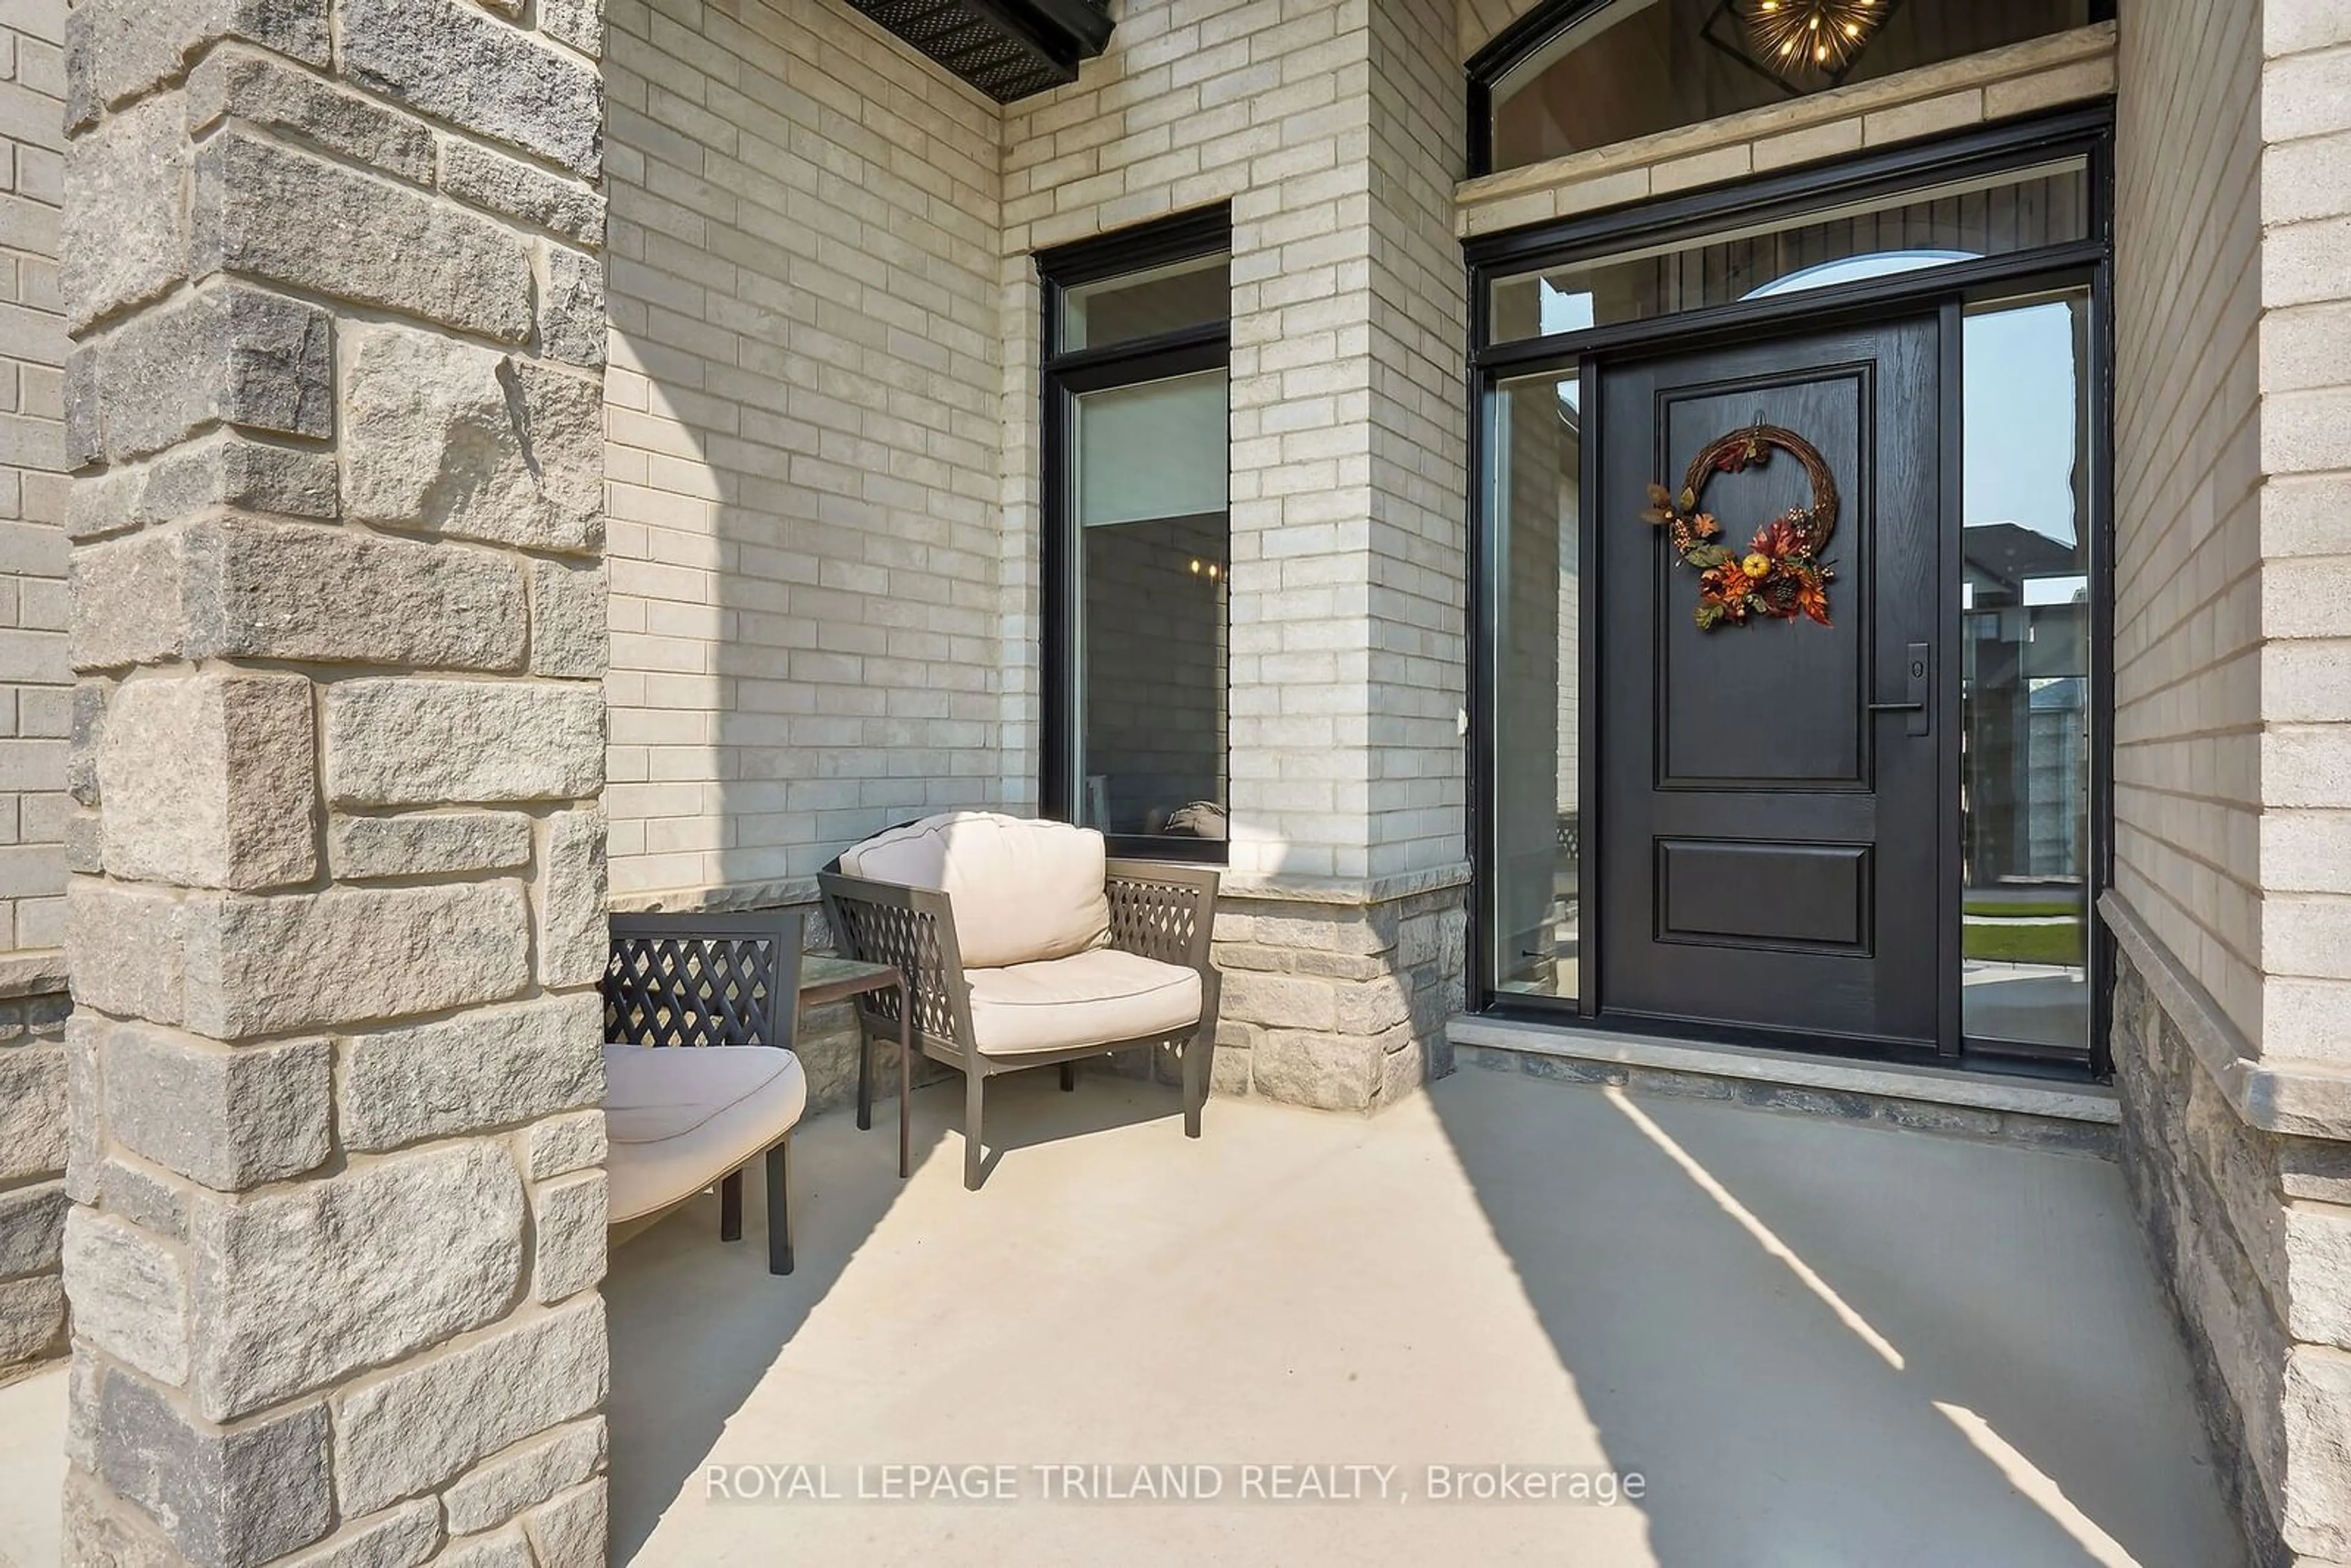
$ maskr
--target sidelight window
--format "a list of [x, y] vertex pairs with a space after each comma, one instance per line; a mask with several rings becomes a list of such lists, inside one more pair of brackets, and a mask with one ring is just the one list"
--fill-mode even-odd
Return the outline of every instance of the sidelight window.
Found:
[[1044, 810], [1100, 830], [1128, 852], [1222, 859], [1228, 798], [1229, 224], [1222, 211], [1039, 257], [1048, 293], [1045, 378], [1046, 459]]

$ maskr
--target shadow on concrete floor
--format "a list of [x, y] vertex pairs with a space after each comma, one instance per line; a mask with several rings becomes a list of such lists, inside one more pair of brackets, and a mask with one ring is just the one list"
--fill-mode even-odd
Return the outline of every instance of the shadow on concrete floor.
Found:
[[[982, 1192], [961, 1190], [956, 1087], [918, 1091], [915, 1176], [897, 1183], [893, 1131], [825, 1116], [796, 1141], [801, 1272], [772, 1281], [755, 1246], [721, 1247], [707, 1199], [619, 1250], [611, 1281], [616, 1563], [1531, 1563], [1719, 1568], [1955, 1563], [2226, 1568], [2242, 1557], [2203, 1454], [2187, 1378], [2112, 1166], [2089, 1159], [1689, 1102], [1622, 1097], [1471, 1070], [1372, 1122], [1220, 1100], [1199, 1143], [1184, 1140], [1174, 1090], [1093, 1072], [1063, 1096], [1045, 1073], [1007, 1082], [989, 1111], [1008, 1153]], [[1075, 1503], [1040, 1498], [1031, 1465], [1153, 1464], [1389, 1466], [1398, 1496], [1351, 1502]], [[705, 1465], [824, 1465], [845, 1491], [861, 1464], [1015, 1465], [1027, 1489], [1017, 1502], [731, 1502], [705, 1494]], [[1650, 1490], [1639, 1507], [1436, 1503], [1426, 1493], [1429, 1465], [1641, 1469]]]
[[2144, 1564], [2144, 1568], [2204, 1568], [2242, 1561], [2199, 1428], [2187, 1365], [2146, 1265], [2117, 1170], [2087, 1158], [1475, 1072], [1432, 1101], [1493, 1228], [1614, 1463], [1649, 1477], [1649, 1545], [1660, 1563]]

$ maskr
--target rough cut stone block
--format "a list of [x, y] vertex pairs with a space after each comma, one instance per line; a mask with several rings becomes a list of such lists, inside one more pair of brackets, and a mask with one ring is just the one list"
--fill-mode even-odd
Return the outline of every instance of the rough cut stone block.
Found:
[[541, 1181], [579, 1169], [604, 1164], [609, 1151], [604, 1114], [601, 1109], [549, 1118], [533, 1123], [528, 1134], [528, 1174], [533, 1181]]
[[215, 656], [404, 664], [423, 667], [499, 671], [517, 669], [523, 663], [524, 595], [520, 569], [496, 553], [362, 534], [350, 530], [229, 518], [192, 526], [185, 545], [187, 657]]
[[259, 889], [307, 882], [317, 872], [315, 753], [311, 682], [300, 675], [242, 674], [129, 681], [117, 689], [99, 759], [104, 860], [115, 877], [206, 887]]
[[2351, 1212], [2326, 1206], [2302, 1204], [2284, 1207], [2283, 1238], [2287, 1272], [2285, 1296], [2287, 1329], [2299, 1341], [2351, 1348]]
[[179, 75], [185, 58], [205, 44], [225, 37], [247, 39], [308, 64], [323, 67], [330, 62], [328, 0], [83, 0], [67, 16], [67, 126], [76, 130], [91, 122], [101, 107], [121, 101]]
[[2351, 1558], [2351, 1358], [2306, 1346], [2294, 1346], [2288, 1352], [2283, 1379], [2283, 1439], [2286, 1474], [2280, 1531], [2287, 1547], [2312, 1561], [2339, 1562]]
[[[205, 1202], [192, 1213], [190, 1245], [196, 1280], [194, 1369], [198, 1404], [214, 1419], [229, 1419], [334, 1382], [355, 1370], [392, 1362], [494, 1321], [507, 1312], [521, 1279], [524, 1193], [513, 1163], [497, 1145], [475, 1143], [400, 1156], [232, 1204]], [[370, 1511], [346, 1500], [347, 1513]]]
[[394, 112], [371, 100], [337, 89], [315, 76], [289, 68], [263, 55], [234, 47], [213, 50], [190, 74], [187, 93], [187, 129], [196, 133], [229, 117], [290, 132], [351, 159], [407, 180], [430, 184], [435, 165], [434, 136], [423, 123]]
[[401, 1371], [338, 1400], [335, 1421], [338, 1491], [347, 1511], [364, 1512], [443, 1486], [482, 1458], [532, 1435], [591, 1412], [603, 1402], [608, 1386], [606, 1327], [601, 1298], [590, 1295], [472, 1344]]
[[607, 1557], [608, 1517], [607, 1487], [600, 1476], [530, 1512], [524, 1521], [539, 1568], [603, 1568]]
[[548, 252], [548, 277], [538, 303], [541, 350], [549, 358], [584, 367], [600, 369], [605, 364], [607, 311], [604, 270], [598, 257], [555, 246]]
[[1367, 1111], [1374, 1108], [1384, 1081], [1382, 1051], [1374, 1040], [1281, 1029], [1268, 1029], [1252, 1051], [1251, 1080], [1253, 1092], [1275, 1101], [1328, 1110]]
[[556, 551], [589, 552], [602, 542], [601, 390], [596, 382], [450, 340], [395, 328], [359, 324], [346, 329], [344, 346], [344, 499], [347, 515], [358, 520]]
[[67, 1315], [63, 1281], [55, 1274], [0, 1282], [0, 1368], [12, 1367], [47, 1355], [61, 1347]]
[[602, 51], [603, 0], [540, 0], [538, 15], [540, 29], [549, 37], [591, 57], [601, 57]]
[[452, 1532], [462, 1535], [492, 1529], [603, 1469], [606, 1452], [606, 1428], [603, 1417], [598, 1416], [483, 1465], [451, 1485], [442, 1496]]
[[[363, 85], [385, 90], [427, 113], [532, 152], [586, 176], [600, 170], [603, 111], [601, 78], [595, 69], [459, 0], [345, 0], [340, 11], [342, 68]], [[448, 68], [452, 59], [467, 62], [462, 72]]]
[[605, 233], [605, 203], [593, 188], [569, 181], [458, 138], [445, 139], [441, 152], [440, 187], [446, 195], [528, 222], [583, 245], [601, 246]]
[[167, 895], [77, 876], [68, 882], [67, 949], [78, 999], [96, 1009], [164, 1023], [182, 1022], [184, 1002], [184, 911], [180, 903]]
[[189, 1190], [116, 1158], [101, 1159], [96, 1181], [98, 1203], [108, 1212], [118, 1215], [137, 1227], [183, 1241], [186, 1236]]
[[116, 1218], [77, 1205], [68, 1216], [63, 1251], [63, 1275], [73, 1310], [75, 1333], [127, 1364], [172, 1385], [184, 1385], [190, 1370], [190, 1281], [179, 1257], [161, 1240]]
[[61, 1257], [65, 1217], [69, 1205], [62, 1179], [0, 1191], [0, 1276], [22, 1275], [56, 1269]]
[[137, 1024], [99, 1025], [104, 1103], [110, 1134], [132, 1152], [220, 1191], [238, 1191], [310, 1170], [325, 1161], [329, 1149], [332, 1048], [324, 1039], [227, 1049]]
[[[414, 316], [504, 341], [521, 342], [532, 329], [532, 277], [520, 238], [444, 201], [264, 141], [233, 128], [215, 134], [196, 154], [192, 268], [198, 277], [222, 270], [270, 279]], [[476, 80], [469, 71], [449, 74], [453, 81]]]
[[[112, 669], [176, 657], [184, 640], [183, 596], [184, 538], [179, 529], [141, 534], [75, 550], [68, 570], [70, 619], [69, 657], [77, 671]], [[95, 769], [96, 755], [85, 758]]]
[[78, 479], [69, 495], [66, 522], [68, 536], [78, 540], [153, 525], [210, 508], [226, 507], [305, 517], [333, 518], [339, 505], [338, 475], [332, 454], [256, 444], [232, 431], [223, 431], [163, 453], [143, 463]]
[[605, 1173], [594, 1170], [534, 1188], [534, 1297], [543, 1303], [554, 1303], [597, 1284], [604, 1276], [607, 1264], [608, 1192]]
[[421, 875], [511, 868], [527, 864], [531, 853], [532, 829], [530, 818], [514, 812], [463, 811], [408, 814], [390, 817], [334, 817], [329, 825], [329, 859], [338, 878], [360, 878]]
[[359, 887], [271, 897], [215, 896], [190, 901], [186, 915], [187, 1025], [220, 1040], [423, 1014], [515, 996], [528, 984], [528, 924], [523, 890], [509, 883], [415, 887]]
[[455, 1542], [435, 1562], [434, 1568], [534, 1568], [531, 1549], [519, 1523], [510, 1528], [474, 1539]]
[[69, 329], [78, 331], [96, 320], [164, 293], [185, 274], [188, 256], [188, 228], [183, 188], [188, 164], [188, 145], [177, 100], [166, 96], [138, 105], [67, 146], [65, 163], [61, 277]]
[[98, 1046], [105, 1020], [86, 1009], [68, 1020], [64, 1039], [67, 1123], [65, 1128], [66, 1153], [65, 1181], [69, 1197], [76, 1204], [94, 1204], [100, 1196], [99, 1181], [108, 1147], [103, 1125]]
[[534, 674], [553, 677], [601, 678], [610, 664], [608, 580], [604, 565], [579, 566], [562, 562], [534, 560], [530, 566], [530, 667]]
[[418, 1500], [348, 1528], [322, 1545], [286, 1562], [282, 1568], [412, 1568], [428, 1559], [443, 1539], [439, 1510], [431, 1500]]
[[378, 1151], [413, 1142], [517, 1124], [596, 1103], [603, 1092], [601, 998], [591, 993], [472, 1012], [461, 1018], [352, 1037], [344, 1046], [342, 1133], [353, 1149]]
[[63, 1170], [67, 1162], [67, 1063], [65, 1048], [56, 1043], [0, 1049], [0, 1180], [42, 1176]]
[[548, 820], [545, 874], [540, 888], [539, 978], [551, 987], [593, 984], [602, 977], [610, 958], [606, 906], [606, 818], [601, 808], [553, 813]]
[[112, 686], [102, 681], [85, 680], [77, 683], [72, 693], [70, 713], [70, 737], [67, 785], [69, 797], [80, 806], [95, 808], [99, 803], [96, 761], [102, 742], [104, 716]]
[[83, 344], [74, 351], [67, 407], [70, 447], [118, 462], [159, 451], [208, 423], [218, 422], [281, 434], [322, 437], [333, 434], [332, 318], [318, 306], [239, 284], [215, 284], [126, 323], [106, 338]]
[[117, 1370], [100, 1374], [97, 1404], [97, 1452], [100, 1479], [144, 1511], [191, 1562], [223, 1568], [251, 1568], [317, 1541], [331, 1528], [333, 1514], [327, 1449], [329, 1421], [323, 1406], [314, 1404], [225, 1431], [183, 1413], [167, 1396]]
[[603, 758], [603, 712], [601, 689], [586, 685], [513, 681], [460, 682], [389, 678], [350, 681], [329, 687], [326, 705], [327, 790], [338, 805], [384, 806], [579, 798], [601, 788]]

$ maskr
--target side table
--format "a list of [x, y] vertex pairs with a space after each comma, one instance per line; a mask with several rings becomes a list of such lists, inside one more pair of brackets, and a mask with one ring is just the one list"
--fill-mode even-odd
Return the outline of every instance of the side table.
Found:
[[[810, 954], [802, 959], [797, 998], [798, 1006], [804, 1009], [844, 1001], [862, 996], [895, 989], [899, 1003], [899, 1170], [902, 1180], [910, 1174], [910, 1104], [913, 1053], [910, 994], [904, 975], [895, 967]], [[871, 1054], [872, 1039], [861, 1025], [859, 1031], [859, 1061], [857, 1124], [861, 1131], [871, 1128], [872, 1103]]]

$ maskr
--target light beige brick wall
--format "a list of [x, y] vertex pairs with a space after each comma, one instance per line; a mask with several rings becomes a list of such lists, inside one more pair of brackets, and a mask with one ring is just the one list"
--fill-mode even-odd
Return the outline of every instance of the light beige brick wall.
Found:
[[[1453, 720], [1461, 688], [1462, 269], [1449, 234], [1449, 183], [1461, 172], [1462, 80], [1446, 56], [1454, 19], [1439, 0], [1232, 0], [1206, 5], [1139, 0], [1125, 10], [1108, 52], [1071, 86], [1011, 107], [1006, 117], [1004, 311], [1007, 323], [1005, 558], [1008, 565], [1036, 559], [1036, 281], [1028, 252], [1220, 201], [1233, 204], [1232, 866], [1238, 873], [1361, 879], [1451, 865], [1462, 858], [1460, 754]], [[1034, 583], [1008, 578], [1007, 653], [1021, 660], [1020, 689], [1033, 687]], [[1008, 773], [1033, 775], [1033, 736], [1021, 731]]]
[[[2259, 544], [2260, 853], [2260, 1049], [2264, 1058], [2315, 1059], [2336, 1068], [2351, 1066], [2351, 608], [2341, 590], [2351, 570], [2351, 534], [2345, 526], [2351, 490], [2351, 8], [2320, 0], [2267, 0], [2262, 22], [2260, 86], [2259, 467], [2258, 523], [2236, 523]], [[2239, 706], [2253, 692], [2255, 677], [2231, 665], [2229, 697]], [[2255, 596], [2241, 592], [2228, 600], [2232, 617], [2252, 618]], [[2233, 501], [2245, 455], [2232, 446], [2227, 483]], [[2246, 835], [2232, 815], [2231, 867], [2240, 866]], [[2225, 753], [2236, 764], [2250, 742], [2233, 737]], [[2249, 377], [2239, 368], [2230, 392], [2241, 399]]]
[[2117, 140], [2115, 664], [2116, 883], [2120, 893], [2249, 1040], [2262, 1036], [2260, 875], [2262, 605], [2258, 341], [2262, 238], [2259, 204], [2261, 38], [2258, 7], [2139, 0], [2123, 19]]
[[1004, 363], [998, 285], [998, 110], [834, 0], [609, 1], [611, 368], [606, 391], [613, 658], [610, 681], [613, 894], [802, 883], [839, 849], [871, 831], [930, 810], [1003, 800], [1002, 705], [1020, 700], [999, 674], [1006, 630], [998, 599]]
[[1516, 19], [1543, 4], [1545, 0], [1459, 0], [1457, 8], [1457, 44], [1458, 57], [1465, 61]]
[[71, 701], [65, 632], [64, 452], [60, 381], [67, 348], [57, 264], [62, 177], [65, 0], [13, 0], [0, 8], [0, 951], [56, 948], [62, 939], [66, 751]]

